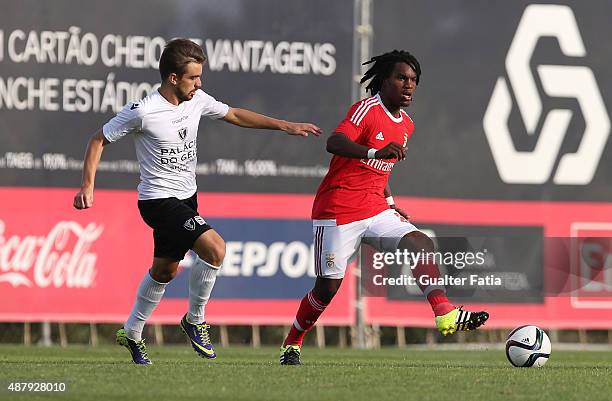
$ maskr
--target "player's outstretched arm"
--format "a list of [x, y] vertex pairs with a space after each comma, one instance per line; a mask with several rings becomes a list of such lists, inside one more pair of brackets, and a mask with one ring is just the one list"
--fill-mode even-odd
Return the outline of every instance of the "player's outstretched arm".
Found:
[[[356, 143], [344, 134], [339, 132], [336, 132], [327, 139], [327, 152], [344, 157], [355, 158], [372, 158], [367, 152], [371, 149], [366, 146]], [[384, 147], [375, 151], [373, 157], [377, 159], [392, 159], [403, 160], [405, 157], [406, 148], [395, 142], [391, 142]]]
[[307, 123], [298, 123], [290, 122], [273, 118], [244, 109], [236, 108], [230, 108], [223, 120], [230, 123], [241, 127], [250, 128], [263, 129], [280, 130], [292, 135], [303, 136], [305, 137], [311, 134], [318, 136], [321, 132], [320, 128], [313, 124]]
[[104, 136], [100, 128], [89, 140], [84, 159], [81, 187], [80, 191], [74, 196], [73, 206], [77, 209], [85, 209], [93, 206], [93, 195], [95, 176], [104, 146], [108, 144], [109, 142]]

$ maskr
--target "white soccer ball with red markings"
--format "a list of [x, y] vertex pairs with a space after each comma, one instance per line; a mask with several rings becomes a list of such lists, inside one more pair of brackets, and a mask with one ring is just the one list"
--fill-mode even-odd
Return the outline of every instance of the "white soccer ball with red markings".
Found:
[[548, 336], [543, 330], [536, 326], [530, 325], [516, 327], [509, 335], [506, 341], [506, 356], [513, 366], [518, 367], [543, 367], [549, 358], [551, 351], [551, 343]]

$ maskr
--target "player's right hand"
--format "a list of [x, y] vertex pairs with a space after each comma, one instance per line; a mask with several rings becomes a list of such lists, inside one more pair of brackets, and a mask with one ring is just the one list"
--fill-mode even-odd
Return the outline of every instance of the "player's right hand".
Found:
[[74, 197], [73, 205], [75, 208], [80, 210], [89, 208], [93, 206], [93, 190], [87, 190], [81, 189]]
[[395, 210], [400, 216], [408, 221], [410, 220], [411, 216], [405, 211], [404, 210], [393, 205], [393, 206], [390, 207]]
[[321, 135], [321, 129], [317, 126], [313, 124], [309, 123], [294, 123], [290, 122], [284, 130], [290, 135], [302, 136], [306, 137], [310, 134], [317, 136]]
[[406, 148], [400, 144], [396, 142], [391, 142], [384, 147], [376, 151], [375, 156], [376, 159], [391, 159], [404, 160], [406, 156]]

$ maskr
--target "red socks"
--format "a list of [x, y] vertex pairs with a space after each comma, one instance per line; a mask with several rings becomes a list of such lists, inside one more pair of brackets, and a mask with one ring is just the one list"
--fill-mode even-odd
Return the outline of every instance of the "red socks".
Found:
[[435, 316], [440, 316], [448, 313], [454, 309], [454, 307], [449, 301], [444, 290], [440, 289], [434, 289], [427, 295], [427, 299], [431, 306]]
[[437, 288], [427, 285], [421, 285], [419, 280], [421, 276], [427, 276], [431, 278], [440, 278], [440, 273], [437, 264], [432, 261], [421, 261], [412, 271], [413, 276], [417, 281], [421, 290], [423, 291], [433, 311], [435, 316], [440, 316], [446, 314], [455, 308], [449, 301], [443, 288], [444, 287]]
[[328, 305], [319, 300], [313, 295], [312, 290], [304, 296], [301, 302], [294, 322], [283, 344], [284, 345], [296, 345], [301, 347], [306, 332], [312, 328], [327, 306]]

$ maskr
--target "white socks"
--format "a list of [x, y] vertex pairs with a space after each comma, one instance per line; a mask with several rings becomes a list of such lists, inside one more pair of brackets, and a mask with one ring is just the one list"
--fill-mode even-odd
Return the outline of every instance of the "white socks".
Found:
[[221, 266], [214, 266], [197, 257], [191, 269], [189, 281], [189, 311], [187, 317], [187, 321], [192, 324], [202, 324], [205, 320], [205, 306], [209, 299], [216, 280], [217, 274]]
[[[191, 269], [189, 281], [189, 311], [187, 317], [187, 321], [192, 324], [202, 324], [205, 320], [205, 306], [209, 299], [216, 280], [216, 277], [220, 267], [211, 265], [197, 257]], [[131, 313], [124, 327], [128, 338], [137, 341], [142, 340], [142, 333], [145, 323], [161, 300], [165, 291], [165, 288], [168, 283], [160, 283], [156, 281], [151, 277], [148, 271], [143, 278], [138, 289], [136, 300]]]
[[147, 271], [141, 282], [137, 293], [137, 297], [131, 313], [124, 327], [128, 338], [136, 341], [140, 341], [145, 322], [150, 316], [155, 308], [159, 303], [165, 291], [166, 283], [160, 283], [154, 280]]

